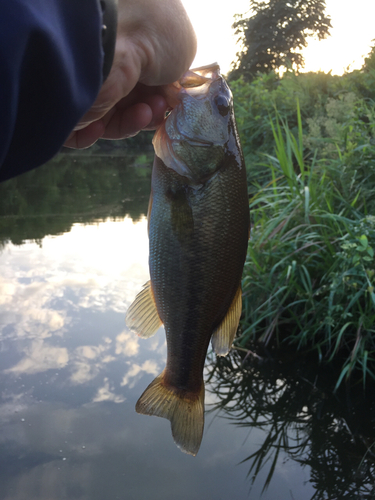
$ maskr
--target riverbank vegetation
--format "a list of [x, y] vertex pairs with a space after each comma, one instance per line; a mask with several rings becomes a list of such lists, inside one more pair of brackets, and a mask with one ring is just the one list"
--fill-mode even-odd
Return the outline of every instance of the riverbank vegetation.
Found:
[[236, 344], [245, 348], [254, 338], [266, 345], [273, 343], [291, 345], [300, 350], [314, 350], [322, 362], [342, 358], [342, 369], [336, 386], [356, 373], [364, 383], [370, 378], [375, 379], [375, 128], [375, 46], [360, 70], [338, 76], [321, 73], [297, 74], [290, 70], [280, 78], [276, 73], [260, 74], [249, 82], [239, 79], [232, 81], [236, 115], [248, 171], [252, 228], [243, 280], [244, 310], [241, 335]]
[[122, 219], [127, 215], [136, 221], [147, 213], [150, 188], [151, 169], [153, 154], [143, 149], [121, 149], [121, 143], [117, 147], [116, 141], [111, 141], [111, 155], [101, 150], [99, 145], [94, 149], [79, 151], [71, 150], [58, 155], [48, 163], [17, 177], [11, 179], [0, 184], [0, 252], [7, 241], [20, 246], [27, 240], [36, 241], [39, 245], [46, 235], [55, 235], [69, 232], [74, 223], [89, 224], [109, 219], [113, 220]]

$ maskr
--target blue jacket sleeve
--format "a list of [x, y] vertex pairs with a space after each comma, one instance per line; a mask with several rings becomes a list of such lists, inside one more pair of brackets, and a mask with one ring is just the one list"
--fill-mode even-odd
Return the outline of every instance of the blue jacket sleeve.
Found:
[[29, 170], [46, 162], [56, 154], [78, 121], [91, 106], [99, 92], [102, 82], [103, 53], [101, 43], [101, 12], [98, 0], [0, 0], [0, 181], [4, 180]]

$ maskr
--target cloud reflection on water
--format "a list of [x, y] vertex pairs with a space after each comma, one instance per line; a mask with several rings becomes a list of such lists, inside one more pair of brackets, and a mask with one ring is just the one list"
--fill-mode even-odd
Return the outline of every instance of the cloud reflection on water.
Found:
[[24, 357], [16, 364], [12, 367], [4, 370], [4, 373], [18, 375], [22, 373], [25, 374], [34, 374], [39, 372], [43, 372], [47, 370], [64, 368], [69, 363], [69, 356], [67, 348], [56, 347], [48, 345], [41, 340], [32, 341], [30, 346], [25, 347], [24, 352]]
[[99, 388], [96, 395], [93, 400], [94, 404], [96, 402], [111, 401], [115, 403], [120, 403], [124, 402], [126, 398], [122, 396], [116, 395], [113, 391], [113, 386], [110, 386], [110, 384], [108, 378], [105, 378], [103, 382], [103, 386]]
[[[242, 469], [236, 466], [242, 459], [241, 448], [245, 435], [221, 419], [207, 414], [205, 435], [199, 455], [194, 460], [178, 451], [171, 437], [169, 422], [163, 419], [143, 417], [134, 413], [135, 402], [151, 380], [161, 372], [165, 364], [166, 350], [163, 328], [145, 342], [126, 329], [124, 321], [125, 311], [148, 278], [148, 256], [147, 223], [144, 218], [135, 225], [129, 218], [121, 222], [107, 222], [89, 226], [75, 224], [70, 233], [42, 239], [41, 246], [29, 242], [19, 247], [8, 243], [0, 255], [0, 377], [3, 390], [0, 396], [0, 500], [45, 500], [69, 498], [87, 499], [122, 498], [129, 500], [152, 497], [156, 499], [227, 498], [242, 500], [247, 497], [248, 487]], [[278, 489], [272, 488], [263, 500], [283, 498], [290, 488], [287, 483], [281, 497], [277, 497]], [[213, 402], [214, 396], [207, 391], [207, 403]], [[302, 498], [294, 488], [295, 498]], [[255, 499], [260, 491], [254, 488]]]
[[116, 355], [122, 354], [128, 356], [134, 356], [138, 354], [139, 350], [139, 341], [138, 337], [136, 337], [134, 333], [126, 331], [116, 336], [116, 349], [115, 351]]
[[136, 364], [132, 364], [130, 368], [126, 374], [122, 379], [121, 386], [128, 386], [129, 388], [133, 388], [138, 380], [142, 377], [139, 376], [143, 373], [152, 374], [155, 378], [162, 371], [155, 360], [146, 360], [140, 365]]
[[[108, 365], [122, 359], [135, 358], [122, 364], [121, 386], [133, 387], [143, 374], [157, 374], [160, 363], [152, 359], [145, 359], [145, 353], [158, 350], [157, 356], [165, 356], [165, 346], [160, 353], [161, 344], [158, 338], [147, 344], [140, 357], [139, 338], [125, 328], [124, 319], [125, 312], [136, 294], [148, 278], [148, 251], [147, 222], [145, 217], [135, 224], [129, 217], [121, 221], [108, 221], [91, 225], [75, 224], [70, 232], [59, 236], [45, 237], [39, 245], [28, 242], [21, 246], [7, 244], [0, 255], [0, 338], [3, 350], [10, 351], [15, 362], [1, 371], [5, 376], [33, 375], [51, 370], [68, 369], [65, 384], [75, 385], [88, 384], [103, 373], [106, 381], [97, 391], [94, 401], [123, 401], [125, 397], [114, 394], [108, 375]], [[116, 327], [108, 327], [107, 323], [116, 319]]]

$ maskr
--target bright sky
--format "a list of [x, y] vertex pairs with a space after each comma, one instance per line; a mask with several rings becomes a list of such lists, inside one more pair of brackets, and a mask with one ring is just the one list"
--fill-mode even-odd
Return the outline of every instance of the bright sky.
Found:
[[[330, 15], [332, 24], [331, 35], [327, 40], [319, 41], [311, 39], [308, 46], [304, 51], [305, 63], [305, 71], [317, 71], [321, 70], [335, 74], [342, 74], [349, 65], [351, 70], [361, 68], [363, 61], [363, 57], [368, 54], [375, 38], [375, 0], [326, 0], [326, 13]], [[198, 52], [193, 66], [200, 66], [217, 61], [220, 65], [223, 74], [227, 73], [238, 49], [235, 42], [232, 27], [234, 14], [247, 12], [250, 0], [231, 0], [227, 1], [209, 0], [182, 0], [195, 29], [198, 39]]]

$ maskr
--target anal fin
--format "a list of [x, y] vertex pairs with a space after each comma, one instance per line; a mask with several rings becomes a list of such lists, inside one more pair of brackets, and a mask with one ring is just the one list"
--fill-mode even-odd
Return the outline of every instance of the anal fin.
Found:
[[226, 315], [221, 323], [214, 332], [211, 339], [212, 345], [214, 350], [218, 356], [226, 356], [231, 348], [238, 326], [242, 309], [242, 295], [241, 286], [239, 286], [232, 302], [228, 310]]
[[127, 326], [141, 337], [148, 338], [155, 334], [158, 329], [162, 324], [162, 322], [158, 314], [154, 299], [150, 280], [144, 286], [144, 287], [137, 295], [134, 301], [129, 308], [127, 312], [125, 321]]
[[136, 405], [136, 411], [141, 414], [159, 416], [170, 420], [173, 438], [176, 444], [183, 452], [195, 456], [199, 449], [202, 439], [204, 424], [204, 398], [205, 392], [203, 379], [199, 393], [195, 394], [174, 388], [164, 384], [164, 370], [147, 388], [139, 399]]

